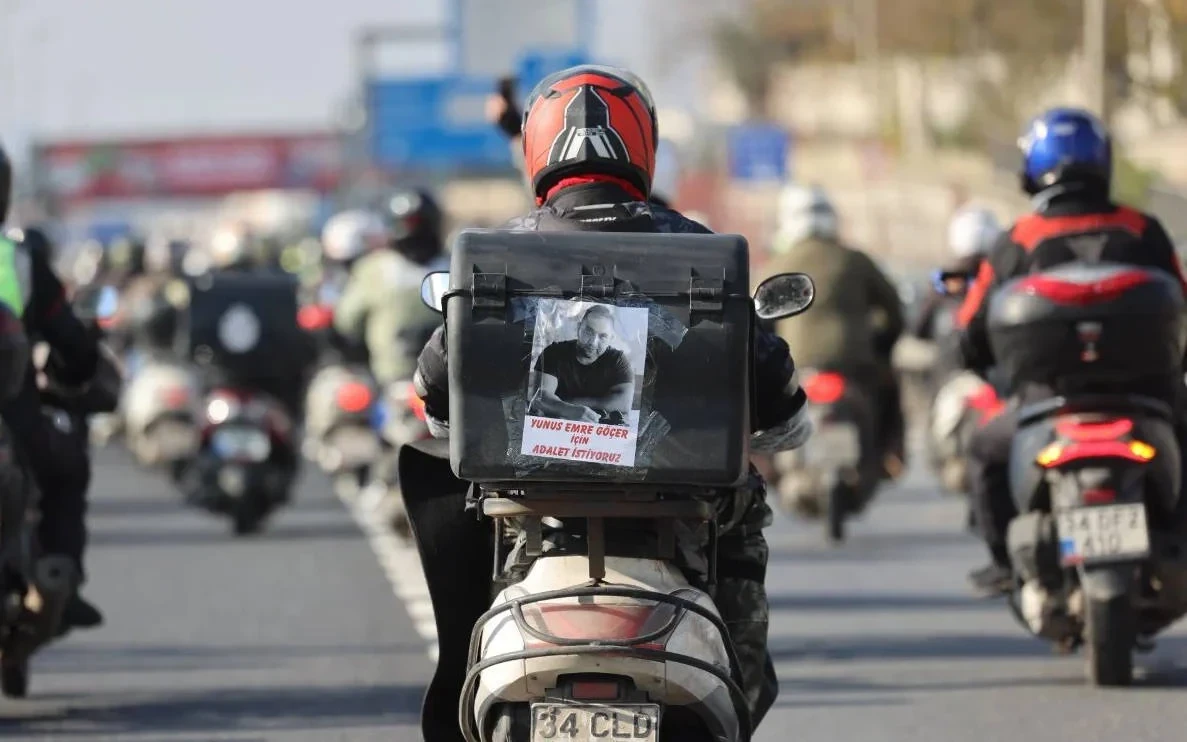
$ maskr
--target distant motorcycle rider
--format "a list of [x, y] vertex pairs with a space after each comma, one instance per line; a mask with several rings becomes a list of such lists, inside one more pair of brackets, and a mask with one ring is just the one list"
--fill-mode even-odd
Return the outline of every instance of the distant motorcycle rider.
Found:
[[905, 436], [900, 387], [890, 363], [890, 354], [905, 326], [899, 291], [867, 254], [839, 242], [839, 218], [832, 202], [820, 187], [789, 185], [779, 198], [779, 225], [772, 245], [774, 254], [765, 268], [769, 274], [800, 271], [811, 275], [817, 289], [812, 312], [777, 322], [777, 332], [795, 350], [798, 366], [845, 373], [870, 394], [876, 402], [878, 438], [883, 453], [882, 462], [888, 476], [895, 477], [905, 464]]
[[[633, 74], [622, 69], [580, 65], [546, 77], [528, 97], [522, 128], [523, 158], [537, 208], [525, 216], [511, 220], [505, 228], [515, 231], [560, 231], [708, 233], [707, 229], [671, 210], [649, 203], [658, 141], [655, 104], [646, 86]], [[770, 708], [779, 690], [767, 646], [768, 606], [764, 584], [769, 551], [761, 530], [773, 522], [761, 477], [752, 472], [750, 485], [721, 502], [717, 605], [727, 625], [742, 666], [743, 686], [756, 726]], [[794, 365], [786, 343], [773, 334], [756, 330], [754, 342], [754, 451], [771, 452], [800, 446], [812, 430], [805, 411], [805, 396], [794, 379]], [[445, 331], [438, 328], [421, 355], [415, 379], [432, 429], [440, 436], [447, 435], [449, 406]], [[566, 126], [583, 131], [613, 131], [614, 140], [556, 147]], [[458, 512], [455, 518], [466, 519], [474, 516]]]
[[[41, 495], [39, 537], [43, 553], [67, 557], [76, 566], [79, 583], [84, 579], [83, 558], [86, 542], [86, 495], [92, 474], [85, 426], [61, 425], [44, 415], [35, 371], [28, 360], [20, 392], [0, 406], [0, 416], [20, 447], [24, 460], [33, 472]], [[99, 361], [97, 338], [80, 322], [67, 303], [64, 288], [48, 262], [49, 242], [38, 230], [14, 230], [0, 237], [0, 299], [20, 315], [27, 336], [46, 340], [52, 350], [48, 362], [55, 380], [75, 390], [87, 386], [95, 376]], [[62, 621], [62, 629], [95, 627], [103, 622], [102, 614], [76, 592], [66, 606]], [[0, 226], [5, 221], [12, 191], [12, 164], [0, 147]], [[0, 321], [0, 343], [8, 344], [11, 325]]]
[[[995, 363], [987, 334], [988, 301], [997, 288], [1011, 279], [1073, 261], [1122, 263], [1162, 270], [1175, 277], [1187, 291], [1187, 280], [1173, 245], [1159, 221], [1151, 215], [1111, 202], [1112, 144], [1104, 125], [1088, 111], [1055, 107], [1032, 120], [1018, 143], [1022, 153], [1021, 177], [1023, 190], [1033, 197], [1034, 211], [1018, 220], [999, 240], [981, 267], [958, 315], [961, 349], [967, 367], [982, 374]], [[992, 557], [992, 564], [969, 575], [977, 590], [992, 594], [1011, 589], [1012, 576], [1006, 538], [1008, 524], [1018, 513], [1009, 488], [1008, 468], [1011, 443], [1018, 426], [1019, 406], [1050, 396], [1051, 391], [1030, 384], [1025, 389], [1011, 390], [1013, 398], [1007, 409], [978, 431], [971, 443], [971, 487], [982, 532]], [[1164, 394], [1149, 392], [1181, 407], [1182, 376], [1167, 380]]]
[[441, 322], [440, 316], [425, 307], [421, 299], [420, 286], [426, 274], [435, 271], [448, 271], [449, 265], [444, 249], [443, 214], [435, 199], [426, 190], [409, 189], [396, 192], [387, 200], [386, 211], [378, 220], [368, 217], [351, 225], [357, 247], [373, 248], [354, 262], [349, 280], [335, 310], [334, 329], [350, 341], [365, 340], [374, 376], [384, 386], [412, 379], [419, 350], [432, 332]]
[[937, 330], [950, 323], [939, 318], [939, 313], [951, 313], [951, 327], [955, 329], [955, 314], [980, 266], [1000, 236], [1002, 228], [995, 214], [987, 208], [976, 206], [967, 206], [958, 210], [950, 220], [948, 230], [948, 244], [952, 257], [936, 271], [934, 293], [929, 296], [916, 319], [911, 334], [923, 340], [940, 341]]

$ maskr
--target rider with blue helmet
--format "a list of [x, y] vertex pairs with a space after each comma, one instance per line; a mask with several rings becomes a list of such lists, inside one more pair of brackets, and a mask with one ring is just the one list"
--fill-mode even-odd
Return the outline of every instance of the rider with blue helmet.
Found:
[[[957, 325], [962, 328], [961, 349], [966, 366], [981, 373], [994, 363], [986, 328], [988, 297], [998, 286], [1014, 278], [1071, 261], [1125, 263], [1163, 270], [1177, 278], [1187, 292], [1187, 280], [1170, 238], [1154, 216], [1111, 202], [1112, 142], [1103, 122], [1085, 110], [1055, 107], [1032, 120], [1018, 143], [1022, 153], [1021, 181], [1024, 191], [1033, 197], [1034, 211], [1022, 217], [997, 242], [982, 266], [958, 314]], [[1009, 490], [1008, 465], [1011, 442], [1017, 427], [1017, 405], [1012, 405], [978, 432], [970, 447], [972, 496], [994, 564], [969, 575], [975, 586], [986, 594], [1008, 590], [1012, 579], [1006, 544], [1007, 527], [1018, 511]], [[1028, 389], [1016, 396], [1024, 404], [1051, 394], [1040, 389]]]

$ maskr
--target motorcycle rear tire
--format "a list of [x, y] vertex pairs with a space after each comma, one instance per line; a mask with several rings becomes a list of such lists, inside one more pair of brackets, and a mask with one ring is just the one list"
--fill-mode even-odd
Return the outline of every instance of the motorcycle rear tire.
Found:
[[29, 669], [27, 661], [6, 661], [0, 660], [0, 690], [6, 698], [24, 698], [28, 695], [29, 679]]
[[522, 704], [503, 704], [494, 714], [494, 723], [490, 737], [491, 742], [525, 742], [531, 738], [531, 721], [529, 708]]
[[244, 536], [258, 534], [262, 529], [263, 522], [269, 511], [263, 493], [250, 492], [239, 498], [233, 507], [231, 512], [233, 533], [237, 536]]
[[852, 496], [849, 487], [842, 483], [836, 483], [828, 493], [826, 504], [826, 534], [830, 544], [838, 545], [845, 540], [845, 523], [852, 506]]
[[1106, 601], [1087, 599], [1086, 653], [1088, 676], [1093, 685], [1100, 687], [1124, 687], [1133, 684], [1133, 654], [1136, 643], [1136, 617], [1134, 607], [1128, 596], [1120, 596]]

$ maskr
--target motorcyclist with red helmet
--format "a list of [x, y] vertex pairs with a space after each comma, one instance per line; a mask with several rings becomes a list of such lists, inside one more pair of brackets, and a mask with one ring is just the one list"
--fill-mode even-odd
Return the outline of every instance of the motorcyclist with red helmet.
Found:
[[[627, 70], [598, 66], [578, 66], [545, 78], [528, 97], [521, 130], [525, 174], [531, 185], [537, 208], [505, 226], [513, 231], [560, 231], [710, 233], [705, 227], [650, 201], [658, 141], [655, 105], [646, 85]], [[761, 477], [753, 469], [749, 485], [723, 500], [719, 509], [718, 583], [715, 599], [736, 647], [743, 674], [743, 686], [756, 725], [769, 710], [779, 690], [767, 645], [768, 605], [764, 584], [769, 550], [761, 530], [773, 522]], [[480, 552], [457, 558], [458, 545], [484, 542], [488, 538], [473, 516], [462, 517], [463, 487], [448, 512], [443, 501], [437, 507], [434, 533], [416, 532], [421, 554], [451, 553], [450, 566], [439, 559], [423, 559], [431, 593], [441, 581], [452, 591], [462, 591], [467, 578], [458, 574], [457, 564], [473, 563], [484, 573], [469, 581], [470, 597], [455, 592], [448, 598], [452, 616], [437, 616], [440, 663], [424, 707], [426, 739], [458, 739], [456, 707], [465, 667], [453, 667], [447, 657], [464, 658], [474, 620], [489, 607], [489, 554]], [[805, 395], [794, 379], [794, 366], [787, 344], [775, 334], [756, 329], [754, 341], [754, 433], [750, 447], [761, 454], [800, 446], [812, 430], [805, 414]], [[435, 435], [447, 436], [449, 404], [445, 330], [439, 327], [422, 353], [414, 379]], [[691, 556], [685, 570], [697, 580], [703, 557]], [[702, 555], [705, 544], [697, 544], [681, 553]], [[433, 726], [430, 716], [440, 716], [439, 725]]]

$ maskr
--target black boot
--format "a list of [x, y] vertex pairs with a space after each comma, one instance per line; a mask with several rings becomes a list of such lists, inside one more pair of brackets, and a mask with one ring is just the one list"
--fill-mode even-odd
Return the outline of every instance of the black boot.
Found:
[[80, 593], [75, 592], [65, 606], [59, 627], [59, 637], [73, 629], [84, 629], [95, 628], [103, 624], [104, 620], [102, 613], [92, 604], [82, 597]]

